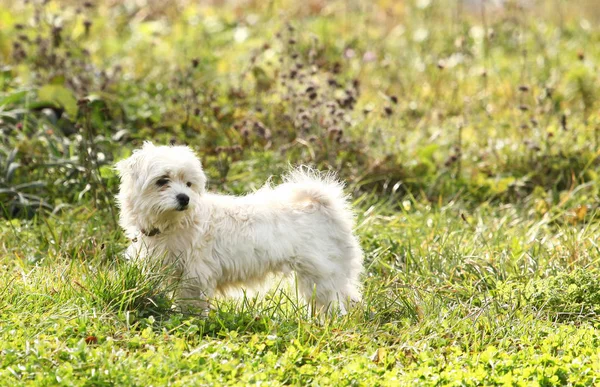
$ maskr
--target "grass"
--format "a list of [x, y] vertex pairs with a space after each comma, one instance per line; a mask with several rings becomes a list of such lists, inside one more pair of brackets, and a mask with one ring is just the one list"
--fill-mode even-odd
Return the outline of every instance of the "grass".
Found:
[[140, 270], [119, 261], [118, 252], [106, 248], [109, 243], [124, 245], [122, 240], [111, 240], [98, 213], [82, 210], [54, 228], [45, 223], [13, 221], [14, 233], [4, 239], [5, 267], [2, 277], [0, 348], [3, 354], [2, 379], [11, 383], [112, 385], [213, 384], [326, 384], [500, 384], [526, 381], [549, 385], [568, 384], [590, 385], [595, 382], [599, 364], [594, 344], [600, 339], [597, 324], [598, 274], [594, 268], [598, 255], [595, 245], [599, 232], [587, 226], [560, 226], [544, 216], [528, 218], [528, 211], [510, 206], [502, 208], [480, 208], [461, 219], [465, 207], [453, 205], [433, 210], [423, 203], [407, 201], [401, 214], [387, 214], [384, 206], [361, 215], [359, 229], [368, 258], [364, 305], [346, 316], [319, 322], [310, 318], [291, 290], [277, 286], [265, 297], [218, 300], [218, 308], [206, 319], [177, 312], [160, 276], [166, 273]]
[[[288, 1], [231, 3], [218, 7], [180, 1], [177, 6], [151, 2], [145, 7], [114, 3], [0, 2], [0, 54], [6, 59], [0, 73], [0, 336], [0, 385], [519, 385], [595, 385], [600, 374], [598, 314], [600, 310], [598, 143], [598, 15], [592, 1], [569, 7], [563, 1], [541, 1], [525, 9], [509, 1], [504, 9], [472, 9], [457, 2], [313, 1], [306, 8]], [[186, 142], [199, 151], [214, 191], [238, 194], [258, 188], [272, 174], [275, 180], [292, 163], [307, 163], [338, 172], [347, 182], [357, 214], [357, 231], [366, 254], [363, 304], [346, 315], [315, 321], [297, 298], [293, 282], [275, 283], [268, 292], [218, 300], [207, 318], [179, 313], [168, 268], [135, 266], [121, 259], [127, 242], [115, 222], [114, 196], [118, 182], [111, 165], [145, 140]]]

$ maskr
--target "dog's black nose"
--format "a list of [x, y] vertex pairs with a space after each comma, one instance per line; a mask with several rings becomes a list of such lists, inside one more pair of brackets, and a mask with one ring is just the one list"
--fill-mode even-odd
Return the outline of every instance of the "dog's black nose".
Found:
[[188, 195], [184, 194], [180, 194], [176, 195], [176, 197], [177, 200], [179, 205], [184, 207], [188, 205], [190, 200]]

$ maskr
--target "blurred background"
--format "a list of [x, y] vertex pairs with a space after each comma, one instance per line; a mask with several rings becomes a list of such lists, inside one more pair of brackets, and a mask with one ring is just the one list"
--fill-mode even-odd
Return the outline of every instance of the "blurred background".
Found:
[[256, 188], [269, 176], [281, 174], [291, 164], [304, 163], [339, 172], [355, 195], [368, 194], [374, 198], [411, 195], [436, 204], [459, 198], [471, 203], [538, 200], [537, 211], [546, 212], [565, 190], [594, 180], [598, 171], [598, 76], [600, 8], [594, 0], [519, 0], [239, 1], [4, 1], [0, 1], [0, 193], [4, 217], [30, 217], [40, 209], [56, 212], [86, 202], [103, 209], [110, 208], [118, 182], [111, 165], [146, 140], [162, 143], [187, 143], [199, 153], [210, 177], [211, 189], [239, 193]]

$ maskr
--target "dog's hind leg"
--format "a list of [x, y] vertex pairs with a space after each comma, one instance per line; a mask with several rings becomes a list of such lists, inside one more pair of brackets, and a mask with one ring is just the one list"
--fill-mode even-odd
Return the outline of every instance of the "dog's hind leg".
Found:
[[296, 275], [299, 288], [301, 295], [309, 304], [309, 309], [317, 313], [324, 312], [333, 312], [337, 311], [342, 315], [347, 313], [349, 307], [355, 303], [359, 302], [361, 298], [360, 290], [358, 286], [358, 276], [361, 270], [354, 270], [351, 265], [349, 266], [345, 263], [328, 260], [311, 260], [313, 263], [318, 262], [326, 263], [314, 268], [303, 267], [296, 269]]

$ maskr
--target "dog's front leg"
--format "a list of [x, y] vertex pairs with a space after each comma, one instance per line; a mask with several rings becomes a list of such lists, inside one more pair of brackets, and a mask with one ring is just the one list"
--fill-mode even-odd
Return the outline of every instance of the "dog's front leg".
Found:
[[193, 280], [188, 280], [183, 283], [181, 287], [179, 297], [181, 309], [185, 313], [200, 313], [200, 316], [207, 317], [210, 309], [209, 299], [213, 294], [210, 287], [199, 283]]

